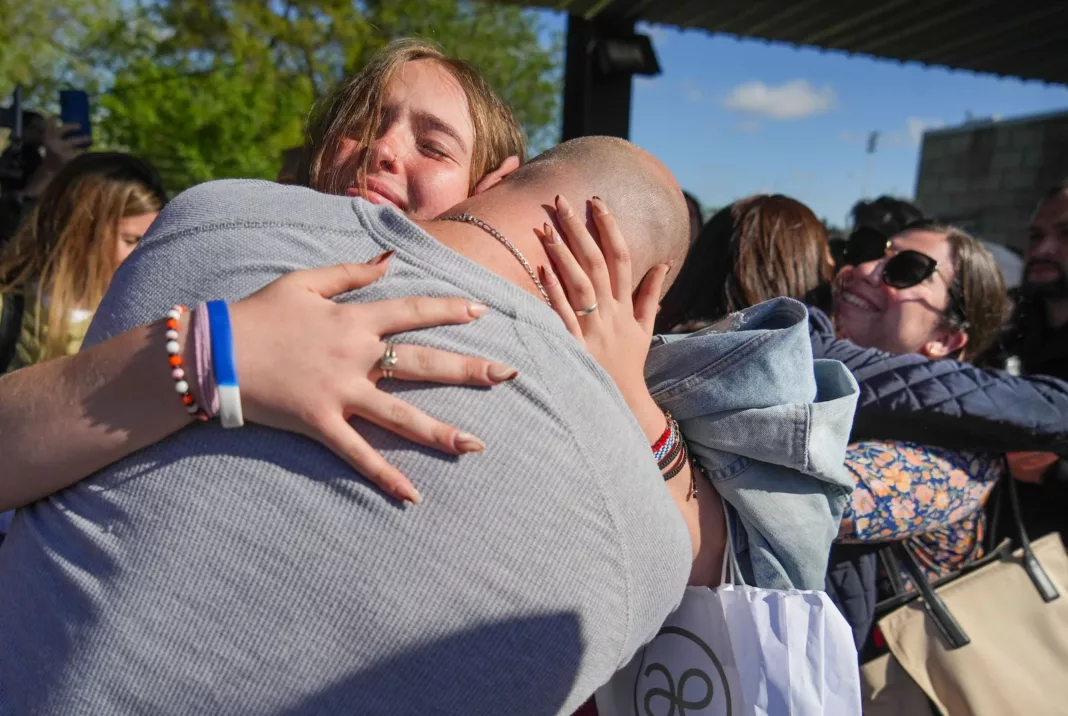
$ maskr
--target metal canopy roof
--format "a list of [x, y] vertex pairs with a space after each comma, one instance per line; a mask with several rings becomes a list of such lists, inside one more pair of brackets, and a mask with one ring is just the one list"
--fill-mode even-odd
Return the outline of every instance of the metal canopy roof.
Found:
[[556, 0], [504, 0], [515, 4], [534, 5], [593, 19], [600, 16], [703, 29], [711, 33], [808, 46], [848, 53], [1062, 84], [1068, 84], [1068, 0], [868, 0], [867, 4], [856, 0]]

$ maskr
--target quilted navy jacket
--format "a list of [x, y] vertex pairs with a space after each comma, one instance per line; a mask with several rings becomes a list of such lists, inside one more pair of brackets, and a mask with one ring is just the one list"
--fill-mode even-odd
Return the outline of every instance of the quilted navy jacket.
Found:
[[1068, 383], [1046, 376], [1015, 377], [1003, 371], [981, 369], [967, 363], [951, 360], [932, 360], [917, 354], [898, 355], [859, 346], [836, 338], [830, 318], [818, 308], [809, 307], [813, 357], [841, 360], [853, 374], [861, 388], [850, 440], [880, 439], [913, 441], [953, 449], [995, 452], [1042, 450], [1068, 454]]

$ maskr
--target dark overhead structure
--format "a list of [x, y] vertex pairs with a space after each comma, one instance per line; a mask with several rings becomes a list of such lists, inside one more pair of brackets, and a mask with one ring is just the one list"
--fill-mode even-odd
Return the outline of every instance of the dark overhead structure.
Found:
[[[861, 55], [1058, 84], [1068, 84], [1068, 0], [787, 0], [525, 0], [504, 0], [567, 12], [569, 17], [565, 87], [564, 138], [594, 133], [624, 136], [629, 129], [630, 75], [623, 70], [605, 73], [595, 62], [604, 54], [603, 43], [633, 37], [634, 23], [640, 21], [704, 30], [708, 32]], [[628, 119], [619, 120], [620, 110]]]

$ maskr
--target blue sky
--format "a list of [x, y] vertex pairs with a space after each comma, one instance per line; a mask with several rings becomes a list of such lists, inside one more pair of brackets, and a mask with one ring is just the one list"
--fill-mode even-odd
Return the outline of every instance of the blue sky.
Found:
[[[758, 192], [779, 192], [795, 197], [832, 222], [843, 225], [850, 206], [863, 195], [891, 194], [910, 198], [914, 193], [920, 141], [924, 127], [961, 125], [967, 116], [1008, 118], [1068, 109], [1068, 88], [926, 67], [710, 35], [706, 32], [655, 26], [639, 28], [652, 36], [663, 73], [655, 78], [636, 78], [631, 120], [631, 140], [657, 155], [706, 206], [720, 207], [739, 197]], [[566, 18], [561, 14], [544, 12], [546, 28], [566, 30]], [[867, 135], [877, 129], [881, 134], [875, 155], [866, 154]]]

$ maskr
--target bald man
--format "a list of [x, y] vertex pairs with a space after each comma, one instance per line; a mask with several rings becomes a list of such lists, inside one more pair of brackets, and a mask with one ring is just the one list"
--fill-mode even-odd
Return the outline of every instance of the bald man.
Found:
[[[458, 459], [431, 452], [362, 422], [356, 428], [423, 491], [425, 503], [407, 509], [385, 497], [323, 447], [299, 436], [252, 425], [227, 432], [214, 423], [197, 424], [24, 511], [0, 552], [0, 714], [535, 714], [570, 713], [650, 639], [680, 599], [690, 571], [693, 546], [649, 449], [649, 441], [610, 379], [567, 332], [515, 255], [479, 226], [452, 221], [410, 222], [390, 208], [263, 182], [227, 181], [198, 186], [172, 201], [141, 248], [125, 263], [98, 312], [88, 343], [156, 319], [174, 305], [240, 299], [290, 270], [368, 259], [395, 248], [389, 274], [350, 300], [371, 301], [415, 294], [461, 296], [488, 304], [491, 313], [474, 324], [396, 336], [395, 340], [481, 355], [519, 368], [518, 379], [493, 391], [413, 384], [391, 386], [415, 407], [483, 438], [487, 451]], [[686, 253], [689, 225], [682, 194], [665, 167], [622, 140], [589, 139], [564, 144], [458, 208], [506, 235], [532, 266], [547, 262], [533, 229], [544, 225], [556, 194], [603, 197], [631, 241], [635, 274]]]

